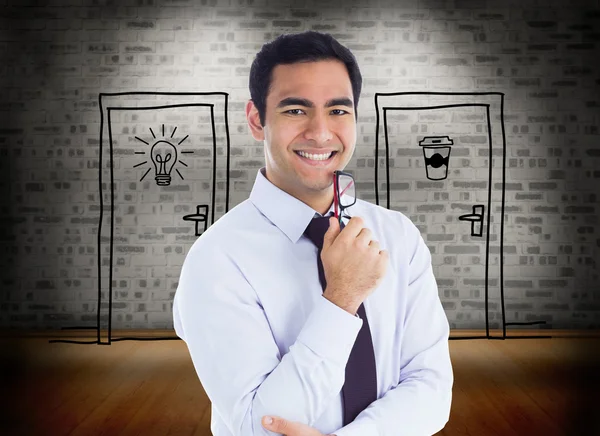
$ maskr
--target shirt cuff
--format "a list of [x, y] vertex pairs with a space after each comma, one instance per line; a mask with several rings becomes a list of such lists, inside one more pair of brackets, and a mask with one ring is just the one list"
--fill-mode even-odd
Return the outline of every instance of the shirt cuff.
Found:
[[338, 436], [362, 436], [366, 435], [373, 436], [377, 436], [380, 434], [378, 430], [377, 425], [373, 419], [364, 417], [364, 418], [357, 417], [354, 421], [332, 433]]
[[345, 366], [362, 325], [363, 321], [360, 317], [353, 315], [321, 296], [305, 323], [298, 336], [297, 340], [301, 342], [319, 356]]

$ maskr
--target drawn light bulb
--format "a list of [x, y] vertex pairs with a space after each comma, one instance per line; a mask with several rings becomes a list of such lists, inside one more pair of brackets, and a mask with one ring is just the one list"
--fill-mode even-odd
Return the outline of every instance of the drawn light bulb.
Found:
[[[162, 137], [156, 140], [157, 137], [151, 127], [149, 130], [156, 142], [151, 147], [150, 143], [135, 135], [136, 140], [150, 147], [150, 159], [155, 167], [155, 179], [158, 186], [169, 186], [171, 182], [171, 173], [177, 162], [185, 167], [189, 167], [186, 163], [178, 159], [178, 153], [176, 147], [181, 145], [189, 136], [188, 134], [175, 145], [165, 138], [165, 126], [163, 123], [162, 128]], [[141, 182], [150, 173], [152, 168], [148, 166], [139, 180]], [[148, 164], [148, 159], [133, 165], [133, 169], [144, 165]], [[185, 180], [179, 169], [174, 169], [182, 180]], [[148, 151], [135, 151], [135, 154], [146, 155]], [[177, 125], [172, 131], [169, 138], [173, 138]], [[182, 154], [190, 153], [194, 153], [194, 151], [181, 151]]]
[[174, 145], [165, 140], [159, 140], [152, 145], [151, 152], [151, 156], [150, 156], [155, 168], [155, 179], [158, 186], [166, 186], [170, 185], [171, 179], [171, 172], [177, 160], [177, 151]]

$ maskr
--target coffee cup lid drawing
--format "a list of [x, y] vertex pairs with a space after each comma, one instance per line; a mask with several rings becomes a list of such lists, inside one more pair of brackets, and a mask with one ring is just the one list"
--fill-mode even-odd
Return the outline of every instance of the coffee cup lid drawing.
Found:
[[442, 146], [446, 146], [453, 145], [453, 140], [448, 136], [431, 136], [429, 137], [424, 137], [419, 143], [420, 146], [427, 146], [431, 147]]

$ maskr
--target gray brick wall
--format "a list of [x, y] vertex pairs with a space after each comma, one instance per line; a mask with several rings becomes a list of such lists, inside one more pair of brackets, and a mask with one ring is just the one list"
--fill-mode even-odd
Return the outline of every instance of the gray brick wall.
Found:
[[[356, 54], [364, 77], [359, 113], [357, 150], [348, 167], [358, 177], [359, 197], [375, 203], [374, 149], [376, 116], [375, 93], [420, 91], [441, 92], [500, 92], [505, 94], [506, 162], [506, 204], [504, 220], [504, 286], [507, 322], [546, 321], [542, 328], [598, 328], [600, 324], [600, 291], [598, 268], [600, 241], [599, 47], [600, 11], [598, 1], [460, 1], [344, 2], [242, 0], [114, 1], [2, 1], [0, 88], [1, 238], [0, 327], [51, 328], [96, 324], [98, 256], [102, 255], [103, 323], [107, 321], [109, 173], [103, 170], [104, 215], [101, 245], [97, 243], [100, 212], [99, 167], [106, 169], [108, 154], [99, 161], [101, 123], [98, 93], [133, 92], [227, 92], [231, 164], [230, 208], [248, 197], [257, 169], [264, 165], [262, 145], [253, 141], [245, 124], [244, 105], [249, 97], [248, 74], [252, 59], [263, 43], [282, 33], [313, 29], [330, 32]], [[181, 219], [212, 200], [212, 138], [206, 134], [207, 109], [167, 110], [144, 114], [131, 110], [114, 111], [115, 228], [113, 270], [113, 328], [171, 328], [172, 301], [182, 261], [195, 237], [193, 223]], [[407, 214], [418, 225], [432, 252], [440, 295], [453, 328], [483, 327], [485, 275], [481, 242], [475, 243], [455, 216], [469, 212], [472, 203], [483, 201], [490, 182], [493, 193], [492, 208], [498, 214], [501, 183], [483, 178], [488, 168], [501, 168], [501, 154], [489, 154], [485, 116], [477, 107], [444, 112], [391, 113], [390, 176], [392, 207]], [[182, 158], [188, 165], [169, 187], [158, 187], [151, 176], [141, 181], [138, 137], [148, 141], [160, 126], [196, 135], [195, 154]], [[422, 153], [417, 144], [425, 135], [446, 133], [456, 139], [447, 180], [436, 182], [425, 180]], [[225, 145], [217, 143], [215, 220], [225, 212]], [[491, 326], [499, 326], [499, 277], [489, 277]], [[499, 266], [498, 220], [491, 222], [490, 268]], [[215, 110], [216, 136], [224, 137], [223, 113]], [[380, 200], [384, 200], [387, 182], [379, 178]], [[380, 153], [379, 169], [385, 171], [385, 160]]]

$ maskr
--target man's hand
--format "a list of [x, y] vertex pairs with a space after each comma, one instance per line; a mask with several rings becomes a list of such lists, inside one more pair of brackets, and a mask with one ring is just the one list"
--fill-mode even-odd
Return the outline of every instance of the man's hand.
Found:
[[381, 250], [378, 241], [371, 239], [373, 232], [364, 226], [364, 221], [361, 217], [353, 216], [341, 232], [338, 220], [333, 217], [329, 217], [329, 228], [325, 234], [321, 255], [327, 286], [322, 295], [327, 299], [343, 309], [354, 315], [361, 304], [375, 289], [382, 281], [386, 273], [389, 255], [387, 250]]
[[[263, 427], [270, 431], [282, 434], [285, 436], [336, 436], [334, 435], [323, 435], [320, 431], [305, 424], [297, 422], [285, 420], [285, 419], [275, 416], [269, 417], [265, 416], [262, 420]], [[272, 423], [267, 423], [271, 419]]]

